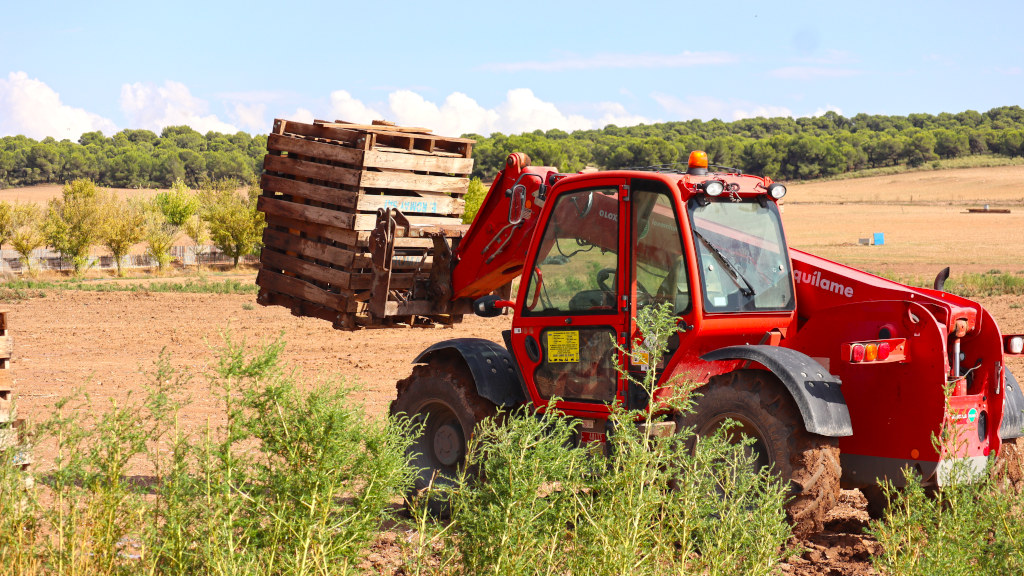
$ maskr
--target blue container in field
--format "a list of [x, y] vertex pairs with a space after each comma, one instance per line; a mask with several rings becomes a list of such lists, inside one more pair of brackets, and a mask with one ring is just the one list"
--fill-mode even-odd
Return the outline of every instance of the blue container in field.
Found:
[[884, 233], [873, 233], [873, 244], [876, 245], [884, 245]]

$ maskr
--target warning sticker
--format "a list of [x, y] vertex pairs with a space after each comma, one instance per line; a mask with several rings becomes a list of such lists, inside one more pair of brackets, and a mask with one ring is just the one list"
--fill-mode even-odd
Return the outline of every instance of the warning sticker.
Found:
[[580, 361], [579, 331], [549, 331], [547, 334], [547, 361], [550, 363], [576, 363]]
[[633, 364], [639, 366], [641, 371], [647, 371], [649, 367], [650, 361], [650, 355], [648, 351], [637, 350], [632, 352], [632, 360]]

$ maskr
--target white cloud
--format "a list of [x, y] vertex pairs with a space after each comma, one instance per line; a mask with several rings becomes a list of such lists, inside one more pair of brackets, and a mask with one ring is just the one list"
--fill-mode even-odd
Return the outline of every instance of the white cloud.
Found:
[[69, 106], [62, 102], [59, 94], [39, 79], [30, 79], [26, 72], [11, 72], [6, 79], [0, 78], [0, 136], [11, 135], [24, 135], [37, 140], [50, 136], [60, 140], [65, 139], [76, 140], [85, 132], [100, 130], [110, 136], [118, 130], [113, 121], [82, 109]]
[[579, 115], [573, 115], [567, 116], [558, 110], [553, 103], [543, 101], [535, 96], [531, 89], [524, 88], [510, 90], [507, 94], [506, 100], [496, 108], [499, 118], [497, 126], [500, 131], [512, 133], [516, 133], [537, 130], [559, 129], [569, 131], [593, 128], [593, 122]]
[[356, 99], [348, 92], [344, 90], [338, 90], [331, 93], [330, 98], [331, 105], [330, 112], [333, 117], [328, 120], [342, 120], [355, 123], [368, 124], [376, 119], [383, 119], [382, 115], [373, 109], [366, 106], [360, 101]]
[[286, 119], [304, 123], [313, 123], [314, 119], [314, 114], [309, 110], [303, 108], [299, 108], [294, 112], [282, 117]]
[[528, 71], [554, 72], [572, 70], [623, 68], [674, 68], [698, 66], [728, 64], [738, 61], [736, 56], [722, 52], [691, 52], [687, 51], [677, 54], [625, 54], [607, 53], [584, 57], [572, 56], [550, 61], [529, 61], [487, 64], [481, 68], [488, 70], [509, 72]]
[[[192, 96], [188, 88], [182, 83], [166, 80], [162, 86], [148, 83], [123, 84], [121, 92], [121, 107], [131, 126], [152, 130], [158, 133], [166, 126], [187, 125], [201, 133], [212, 131], [227, 133], [233, 133], [239, 130], [233, 125], [222, 121], [215, 115], [207, 114], [209, 105], [203, 100]], [[248, 115], [247, 120], [252, 120], [253, 109], [244, 110]]]
[[622, 127], [627, 126], [633, 126], [641, 124], [649, 124], [653, 122], [649, 119], [638, 115], [630, 114], [622, 104], [614, 102], [602, 102], [596, 106], [602, 113], [595, 126], [600, 129], [610, 124]]
[[710, 120], [716, 118], [728, 121], [756, 117], [783, 117], [794, 116], [789, 109], [784, 107], [763, 105], [741, 100], [724, 100], [706, 96], [693, 96], [683, 99], [662, 93], [655, 93], [651, 96], [673, 117], [684, 120], [693, 119]]
[[464, 93], [458, 92], [450, 94], [440, 106], [428, 101], [418, 94], [408, 90], [400, 90], [389, 94], [388, 103], [393, 120], [399, 125], [423, 126], [443, 135], [456, 135], [468, 133], [489, 133], [500, 120], [499, 115], [496, 111], [486, 109]]
[[529, 89], [521, 88], [508, 91], [505, 100], [493, 108], [486, 108], [464, 93], [456, 92], [449, 95], [440, 105], [411, 90], [398, 90], [389, 94], [386, 105], [379, 112], [342, 89], [331, 93], [331, 113], [333, 118], [356, 123], [367, 123], [375, 119], [385, 119], [401, 125], [423, 127], [442, 135], [457, 135], [471, 133], [487, 135], [493, 132], [518, 133], [540, 130], [558, 129], [569, 131], [599, 127], [612, 123], [625, 126], [648, 122], [646, 118], [630, 114], [620, 103], [606, 102], [594, 105], [595, 117], [564, 113], [553, 103], [542, 100]]
[[819, 117], [824, 115], [827, 111], [832, 111], [842, 116], [842, 110], [838, 107], [831, 105], [827, 105], [823, 108], [818, 108], [814, 113], [809, 116], [814, 117]]
[[259, 133], [265, 130], [268, 124], [265, 119], [267, 105], [263, 103], [254, 103], [248, 104], [241, 102], [237, 102], [233, 104], [233, 112], [232, 116], [235, 122], [244, 130], [255, 133]]

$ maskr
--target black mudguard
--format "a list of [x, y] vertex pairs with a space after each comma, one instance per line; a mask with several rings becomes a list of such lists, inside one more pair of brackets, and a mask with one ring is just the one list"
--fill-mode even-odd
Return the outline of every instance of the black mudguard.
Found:
[[707, 353], [700, 358], [706, 361], [735, 360], [748, 360], [762, 365], [776, 375], [791, 394], [798, 407], [808, 432], [831, 437], [849, 436], [853, 434], [851, 418], [842, 393], [840, 380], [831, 374], [817, 362], [803, 353], [791, 349], [766, 345], [739, 345], [727, 347]]
[[510, 408], [521, 405], [526, 402], [526, 396], [516, 368], [515, 362], [510, 352], [502, 346], [491, 341], [477, 338], [458, 338], [437, 343], [424, 350], [413, 363], [426, 363], [434, 356], [443, 351], [450, 350], [457, 352], [465, 362], [471, 373], [479, 395], [492, 402], [499, 407]]
[[999, 430], [999, 435], [1002, 440], [1012, 439], [1024, 436], [1024, 393], [1010, 369], [1006, 366], [1005, 373], [1003, 415]]

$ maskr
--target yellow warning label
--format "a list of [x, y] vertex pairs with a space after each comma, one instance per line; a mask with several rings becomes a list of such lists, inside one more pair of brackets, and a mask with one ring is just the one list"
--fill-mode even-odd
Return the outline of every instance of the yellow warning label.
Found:
[[580, 361], [580, 356], [579, 335], [578, 331], [549, 331], [547, 334], [547, 361], [550, 363], [575, 363]]

